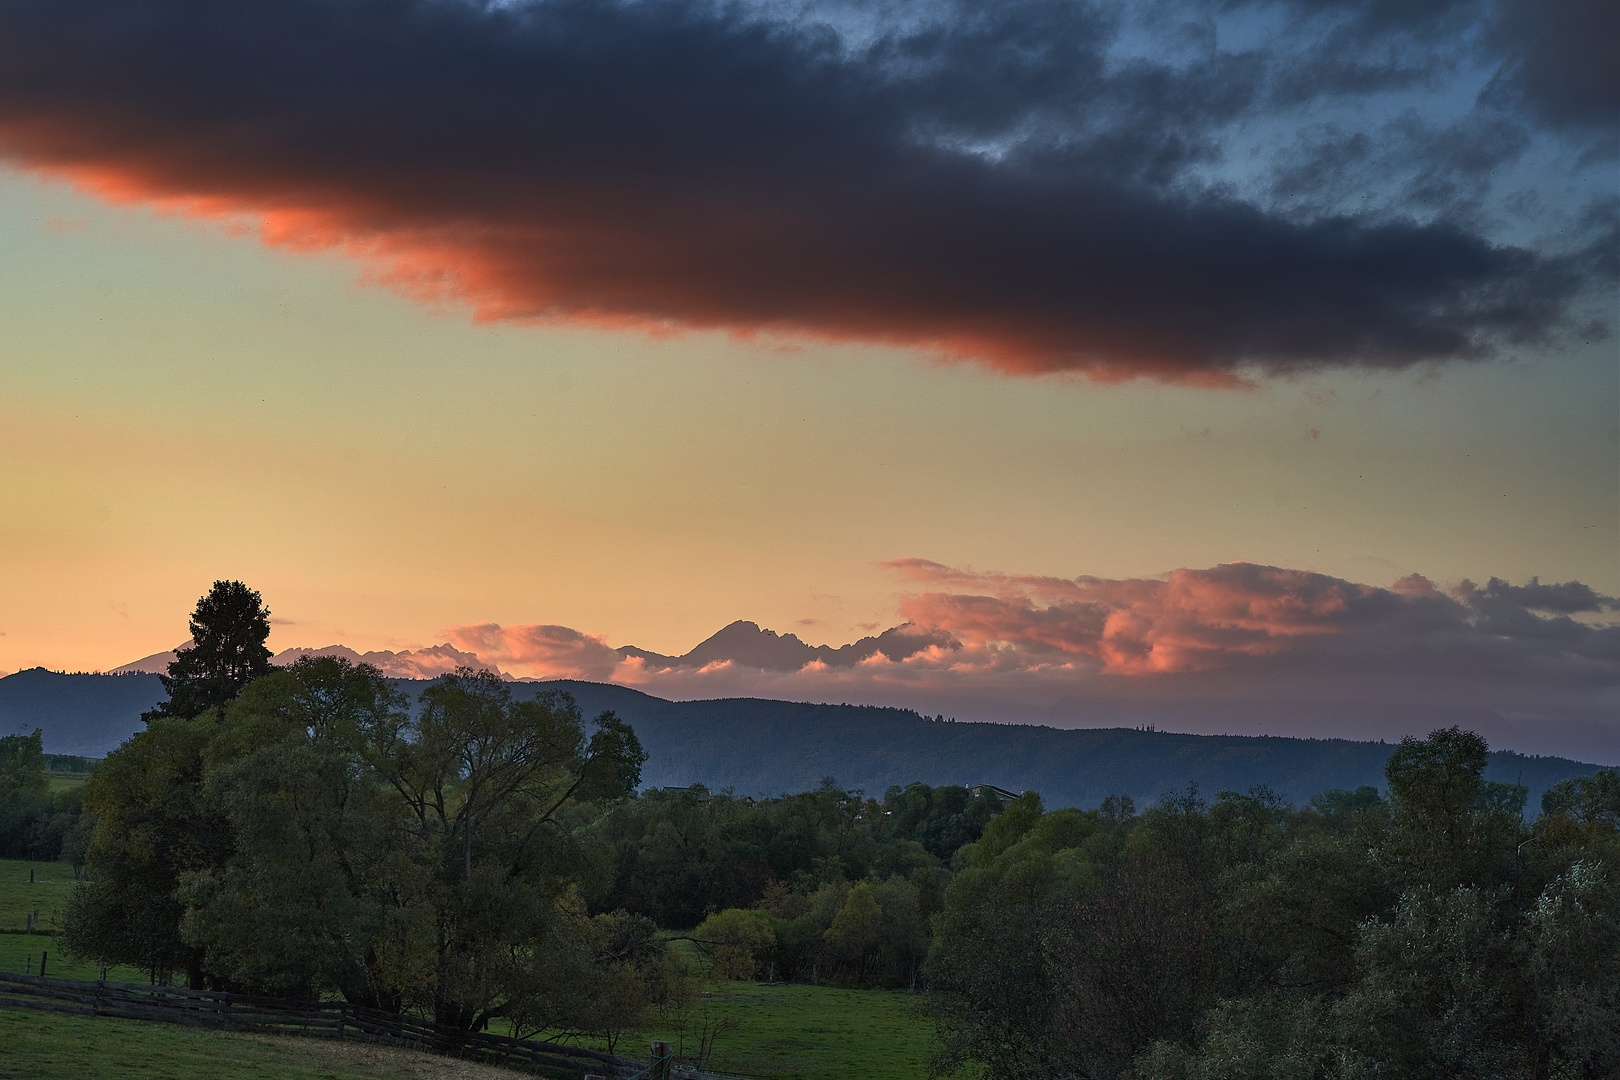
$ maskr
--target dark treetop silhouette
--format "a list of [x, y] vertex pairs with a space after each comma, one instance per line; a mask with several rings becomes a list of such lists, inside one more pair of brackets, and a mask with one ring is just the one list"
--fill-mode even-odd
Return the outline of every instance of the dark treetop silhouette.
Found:
[[141, 716], [146, 722], [161, 717], [191, 718], [236, 698], [247, 683], [276, 669], [270, 664], [271, 653], [265, 643], [269, 634], [269, 610], [264, 606], [260, 593], [239, 581], [215, 581], [209, 592], [200, 599], [190, 619], [192, 646], [180, 649], [161, 681], [170, 698]]

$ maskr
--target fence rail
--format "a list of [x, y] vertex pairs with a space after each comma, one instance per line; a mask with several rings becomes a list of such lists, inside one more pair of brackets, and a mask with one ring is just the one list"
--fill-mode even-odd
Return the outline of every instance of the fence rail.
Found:
[[305, 1034], [382, 1042], [574, 1078], [597, 1075], [625, 1080], [647, 1074], [647, 1062], [587, 1049], [456, 1029], [424, 1019], [340, 1002], [312, 1002], [172, 986], [158, 986], [100, 981], [90, 982], [0, 972], [0, 1006], [92, 1017], [103, 1016], [239, 1030]]

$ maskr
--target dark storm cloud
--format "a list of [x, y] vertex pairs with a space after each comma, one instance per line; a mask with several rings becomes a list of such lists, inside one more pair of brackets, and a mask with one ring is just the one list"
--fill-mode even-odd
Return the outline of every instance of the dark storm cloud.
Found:
[[1321, 205], [1341, 205], [1359, 199], [1367, 215], [1416, 211], [1471, 227], [1479, 223], [1499, 170], [1518, 161], [1530, 148], [1532, 139], [1528, 125], [1504, 116], [1470, 115], [1446, 125], [1434, 125], [1409, 110], [1384, 124], [1376, 132], [1348, 131], [1329, 125], [1301, 133], [1295, 144], [1278, 154], [1269, 194], [1278, 212], [1309, 216]]
[[[199, 214], [258, 214], [272, 242], [341, 249], [372, 261], [382, 279], [418, 296], [466, 301], [486, 317], [716, 328], [913, 346], [1019, 373], [1062, 370], [1222, 382], [1247, 365], [1276, 369], [1326, 364], [1386, 366], [1487, 355], [1501, 345], [1544, 342], [1564, 331], [1580, 294], [1611, 274], [1600, 237], [1553, 252], [1500, 243], [1429, 194], [1523, 151], [1518, 118], [1462, 129], [1409, 168], [1412, 191], [1373, 215], [1332, 208], [1332, 155], [1296, 169], [1294, 206], [1275, 212], [1244, 197], [1242, 184], [1210, 174], [1228, 162], [1231, 129], [1307, 102], [1401, 89], [1455, 66], [1484, 9], [1468, 4], [1286, 4], [1275, 46], [1217, 49], [1216, 18], [1272, 19], [1272, 7], [1174, 4], [1147, 48], [1121, 6], [1052, 0], [801, 9], [663, 0], [630, 4], [567, 0], [493, 6], [436, 0], [0, 0], [0, 148], [22, 165], [68, 176], [113, 198], [167, 200]], [[1501, 79], [1529, 79], [1531, 59], [1513, 58]], [[1359, 168], [1373, 155], [1350, 145], [1339, 168]]]
[[1493, 576], [1483, 588], [1464, 581], [1459, 593], [1469, 606], [1480, 611], [1504, 610], [1549, 613], [1562, 616], [1620, 610], [1620, 599], [1604, 596], [1583, 583], [1575, 582], [1541, 584], [1538, 578], [1532, 578], [1528, 585], [1516, 586]]
[[1494, 42], [1511, 60], [1504, 74], [1504, 85], [1512, 92], [1522, 95], [1542, 116], [1556, 123], [1607, 128], [1611, 133], [1620, 120], [1620, 5], [1610, 0], [1501, 0], [1501, 17], [1495, 28]]
[[1228, 15], [1278, 8], [1287, 28], [1272, 48], [1292, 61], [1279, 65], [1270, 92], [1277, 103], [1298, 104], [1325, 96], [1351, 96], [1407, 89], [1433, 84], [1454, 72], [1470, 49], [1466, 34], [1489, 19], [1489, 0], [1287, 0], [1275, 5], [1237, 0], [1218, 5]]
[[1615, 42], [1620, 40], [1620, 8], [1610, 0], [1277, 0], [1212, 0], [1213, 8], [1229, 14], [1274, 8], [1281, 11], [1290, 32], [1279, 47], [1309, 61], [1288, 66], [1274, 82], [1276, 95], [1301, 101], [1326, 93], [1362, 93], [1410, 87], [1433, 81], [1470, 62], [1499, 62], [1498, 89], [1527, 102], [1540, 117], [1558, 122], [1613, 127], [1620, 122], [1620, 63], [1616, 62]]

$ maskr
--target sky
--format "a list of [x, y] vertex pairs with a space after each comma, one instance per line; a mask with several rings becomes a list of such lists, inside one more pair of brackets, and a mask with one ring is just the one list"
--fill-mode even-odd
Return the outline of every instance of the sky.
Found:
[[[1518, 750], [1620, 755], [1620, 356], [1615, 335], [1620, 187], [1615, 8], [1592, 0], [1391, 3], [1386, 0], [925, 3], [302, 0], [0, 0], [0, 669], [107, 670], [180, 643], [191, 606], [216, 578], [247, 581], [273, 610], [272, 645], [416, 653], [443, 644], [517, 676], [610, 678], [681, 698], [733, 693], [900, 704], [981, 718], [1082, 722], [1104, 702], [1177, 702], [1181, 718], [1258, 699], [1330, 706], [1332, 733], [1382, 737], [1424, 710], [1491, 710]], [[736, 619], [837, 648], [900, 626], [908, 645], [789, 670], [652, 662], [613, 651], [629, 645], [674, 659]]]

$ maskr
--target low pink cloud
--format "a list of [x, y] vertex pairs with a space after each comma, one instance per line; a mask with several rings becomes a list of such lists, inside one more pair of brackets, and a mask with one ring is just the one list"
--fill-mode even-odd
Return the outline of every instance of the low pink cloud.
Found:
[[398, 651], [382, 650], [361, 653], [342, 645], [332, 645], [317, 649], [304, 647], [289, 648], [272, 657], [272, 663], [285, 667], [305, 656], [338, 657], [357, 663], [371, 664], [387, 676], [405, 679], [431, 679], [465, 668], [492, 671], [505, 677], [505, 672], [474, 653], [461, 651], [447, 644]]
[[953, 590], [915, 593], [902, 598], [900, 614], [912, 624], [952, 634], [971, 650], [1011, 650], [1033, 662], [1059, 653], [1107, 674], [1137, 675], [1212, 670], [1244, 658], [1272, 655], [1290, 649], [1301, 637], [1339, 633], [1351, 627], [1370, 599], [1386, 591], [1313, 573], [1236, 562], [1204, 570], [1176, 570], [1163, 579], [1054, 578], [1030, 575], [978, 574], [912, 558], [888, 564], [911, 580]]
[[532, 677], [601, 680], [610, 678], [623, 659], [601, 636], [582, 633], [564, 626], [548, 624], [529, 624], [508, 626], [492, 623], [482, 623], [449, 628], [447, 633], [456, 644], [493, 662], [520, 668]]
[[1179, 702], [1199, 716], [1223, 702], [1274, 701], [1285, 713], [1304, 701], [1490, 710], [1524, 724], [1587, 722], [1604, 730], [1620, 709], [1620, 602], [1578, 582], [1514, 585], [1496, 578], [1441, 587], [1417, 574], [1380, 587], [1307, 571], [1243, 563], [1173, 571], [1160, 577], [1119, 579], [983, 572], [912, 558], [887, 564], [913, 588], [897, 601], [897, 627], [839, 650], [815, 650], [750, 623], [734, 623], [681, 658], [612, 645], [602, 636], [552, 624], [472, 624], [448, 629], [449, 645], [361, 657], [392, 675], [424, 678], [464, 665], [511, 673], [508, 677], [613, 682], [678, 700], [741, 697], [892, 705], [984, 718], [1114, 716], [1122, 703]]

